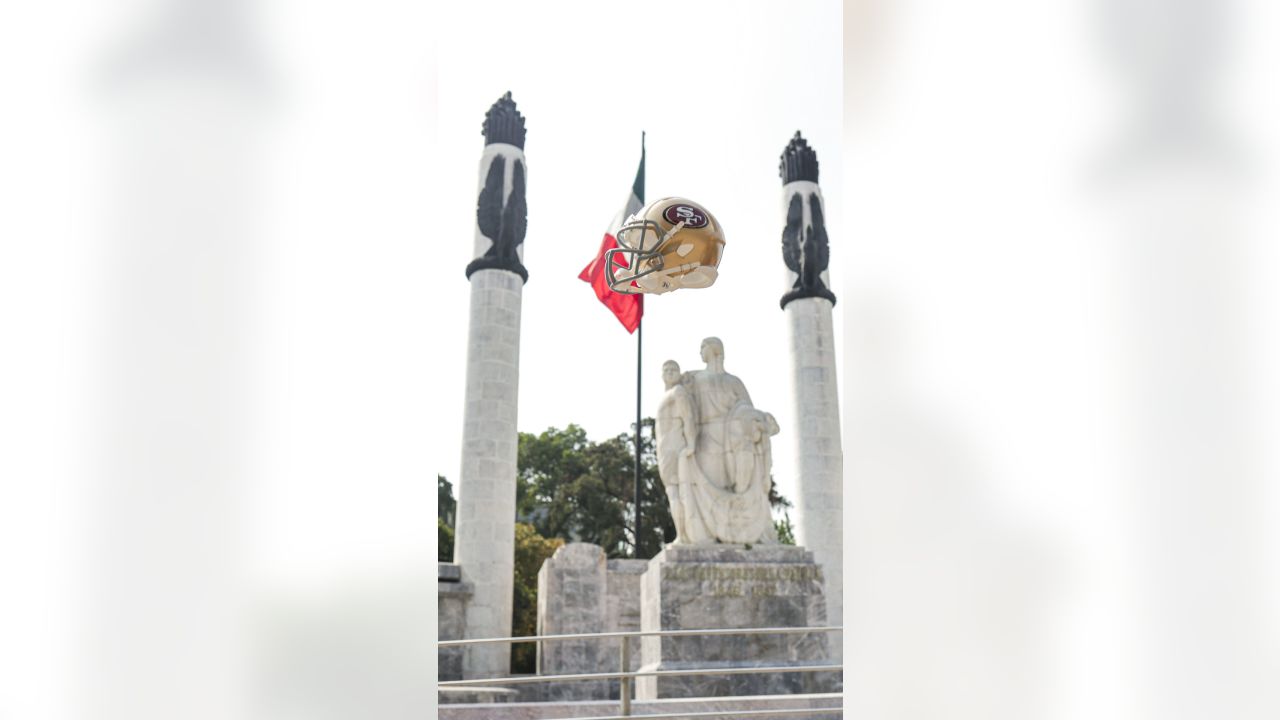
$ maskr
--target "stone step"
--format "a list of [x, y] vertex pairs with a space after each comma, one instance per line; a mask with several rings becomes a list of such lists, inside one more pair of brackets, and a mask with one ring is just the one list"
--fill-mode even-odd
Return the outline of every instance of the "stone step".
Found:
[[[842, 717], [841, 698], [837, 693], [807, 696], [766, 696], [719, 698], [687, 698], [632, 701], [632, 716], [639, 716], [685, 712], [735, 711], [801, 709], [830, 709], [831, 713], [816, 713], [804, 716], [809, 720], [826, 720]], [[481, 704], [452, 704], [439, 707], [439, 720], [540, 720], [546, 718], [581, 718], [619, 715], [619, 703], [615, 700], [537, 703]]]

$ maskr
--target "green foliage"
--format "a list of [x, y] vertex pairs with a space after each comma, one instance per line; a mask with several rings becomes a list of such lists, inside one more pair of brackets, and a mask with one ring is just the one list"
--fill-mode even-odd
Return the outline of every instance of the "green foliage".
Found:
[[[514, 595], [512, 636], [527, 636], [537, 634], [536, 620], [537, 612], [537, 575], [543, 564], [565, 541], [559, 538], [548, 539], [539, 534], [532, 525], [518, 522], [515, 526], [514, 570]], [[536, 643], [512, 644], [511, 669], [512, 673], [532, 673], [536, 671]]]
[[438, 562], [452, 562], [454, 543], [454, 531], [442, 518], [438, 518]]
[[794, 505], [778, 492], [776, 483], [771, 476], [770, 481], [769, 502], [774, 511], [783, 510], [783, 519], [774, 519], [775, 530], [780, 544], [791, 545], [796, 545], [793, 525], [786, 511]]
[[441, 475], [438, 475], [438, 561], [443, 562], [452, 562], [455, 533], [455, 524], [456, 502], [453, 495], [451, 483]]
[[[582, 427], [571, 424], [564, 429], [551, 428], [538, 435], [523, 433], [519, 434], [517, 507], [519, 517], [533, 524], [541, 535], [597, 544], [612, 558], [634, 557], [634, 437], [628, 432], [600, 442], [589, 441]], [[653, 557], [664, 543], [674, 539], [674, 528], [658, 474], [653, 450], [652, 419], [643, 423], [650, 431], [642, 436], [641, 469], [641, 533], [639, 558]]]
[[771, 508], [776, 511], [780, 509], [785, 511], [794, 505], [777, 491], [777, 485], [772, 475], [770, 475], [770, 486], [768, 498]]
[[455, 526], [456, 501], [453, 495], [451, 483], [441, 475], [438, 475], [438, 518], [451, 528]]
[[794, 528], [789, 517], [789, 513], [784, 513], [783, 519], [774, 521], [779, 543], [785, 545], [796, 545], [794, 533]]

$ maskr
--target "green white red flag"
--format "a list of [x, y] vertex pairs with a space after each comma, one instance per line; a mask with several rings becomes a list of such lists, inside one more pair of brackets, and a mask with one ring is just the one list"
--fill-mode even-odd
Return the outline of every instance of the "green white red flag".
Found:
[[[582, 270], [578, 278], [590, 283], [597, 297], [617, 318], [629, 333], [634, 333], [639, 326], [643, 312], [643, 293], [630, 294], [614, 292], [608, 285], [605, 256], [608, 250], [618, 247], [617, 232], [629, 217], [643, 207], [644, 189], [645, 155], [642, 142], [642, 155], [635, 179], [624, 206], [614, 218], [605, 235], [595, 259]], [[626, 260], [619, 255], [618, 265], [625, 266]]]

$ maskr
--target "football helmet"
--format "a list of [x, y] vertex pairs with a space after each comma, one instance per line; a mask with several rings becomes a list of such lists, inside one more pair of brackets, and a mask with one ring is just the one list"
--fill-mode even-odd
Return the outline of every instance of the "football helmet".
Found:
[[650, 203], [626, 220], [615, 236], [619, 246], [606, 253], [606, 277], [612, 291], [628, 294], [647, 293], [660, 294], [683, 288], [707, 288], [715, 282], [725, 242], [723, 230], [715, 217], [699, 204], [683, 198], [667, 197]]

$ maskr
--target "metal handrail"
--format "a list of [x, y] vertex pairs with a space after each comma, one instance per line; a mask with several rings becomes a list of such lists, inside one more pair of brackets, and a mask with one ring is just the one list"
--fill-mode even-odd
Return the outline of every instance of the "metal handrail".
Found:
[[[785, 634], [804, 634], [820, 632], [843, 632], [842, 626], [817, 626], [809, 627], [741, 628], [689, 630], [628, 631], [453, 640], [437, 642], [440, 647], [451, 647], [491, 643], [541, 642], [562, 640], [620, 638], [620, 671], [615, 673], [588, 673], [458, 680], [437, 682], [438, 687], [462, 687], [492, 685], [508, 685], [555, 681], [583, 681], [619, 679], [620, 715], [578, 720], [610, 720], [631, 718], [631, 686], [637, 677], [656, 677], [774, 673], [823, 672], [843, 671], [843, 664], [828, 664], [793, 666], [713, 667], [665, 670], [648, 670], [626, 671], [630, 664], [630, 639], [634, 637], [655, 637]], [[838, 708], [805, 708], [780, 710], [724, 712], [720, 711], [651, 715], [643, 716], [657, 718], [700, 717], [742, 717], [762, 715], [790, 715], [841, 712]]]
[[728, 717], [747, 717], [760, 716], [773, 717], [783, 715], [813, 715], [842, 714], [844, 709], [838, 707], [831, 708], [800, 708], [749, 710], [710, 711], [683, 712], [655, 714], [646, 714], [641, 716], [621, 715], [569, 718], [557, 719], [558, 720], [627, 720], [632, 717], [651, 719], [697, 718]]
[[611, 632], [509, 637], [449, 640], [438, 641], [438, 646], [447, 647], [491, 643], [505, 643], [534, 642], [579, 639], [610, 638], [623, 637], [744, 635], [765, 634], [796, 634], [820, 632], [843, 632], [843, 626], [814, 626], [808, 627], [755, 628], [742, 628], [690, 630], [618, 631]]
[[520, 676], [501, 678], [492, 678], [446, 681], [438, 682], [438, 687], [457, 687], [495, 684], [499, 685], [522, 684], [551, 681], [579, 681], [600, 680], [642, 677], [660, 677], [717, 674], [739, 674], [843, 671], [843, 664], [821, 664], [819, 665], [785, 666], [720, 667], [618, 672]]

